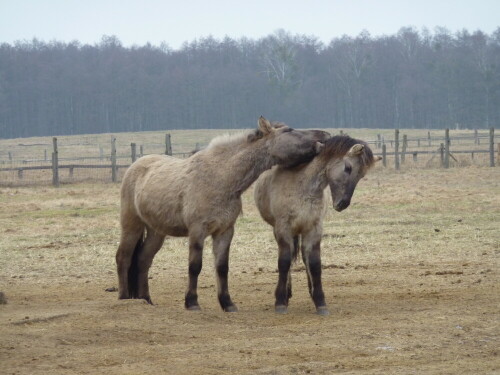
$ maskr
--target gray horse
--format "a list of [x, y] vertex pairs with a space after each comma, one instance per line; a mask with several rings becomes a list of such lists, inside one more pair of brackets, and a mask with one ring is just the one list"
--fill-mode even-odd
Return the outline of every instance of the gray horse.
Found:
[[218, 299], [223, 310], [229, 312], [237, 310], [228, 293], [228, 261], [230, 244], [233, 236], [235, 222], [242, 209], [241, 195], [258, 177], [261, 173], [275, 165], [293, 166], [310, 160], [319, 153], [323, 146], [308, 134], [285, 126], [279, 128], [273, 127], [269, 121], [261, 117], [258, 122], [258, 129], [249, 133], [215, 138], [206, 149], [200, 151], [185, 160], [162, 155], [150, 155], [139, 159], [128, 169], [124, 177], [121, 190], [121, 237], [116, 256], [120, 299], [139, 298], [151, 302], [148, 283], [148, 273], [154, 257], [161, 247], [166, 236], [183, 236], [189, 238], [189, 284], [185, 297], [185, 307], [190, 310], [200, 310], [197, 298], [197, 280], [202, 267], [202, 252], [206, 236], [212, 236], [217, 278]]
[[325, 315], [329, 313], [326, 304], [321, 281], [321, 267], [320, 248], [323, 220], [326, 210], [325, 189], [329, 185], [335, 210], [342, 211], [350, 205], [351, 198], [358, 182], [380, 157], [375, 157], [365, 142], [346, 136], [334, 136], [327, 140], [324, 148], [316, 158], [309, 163], [290, 168], [279, 166], [263, 173], [257, 181], [255, 188], [255, 201], [263, 219], [272, 226], [279, 250], [278, 259], [279, 278], [275, 294], [275, 310], [279, 313], [286, 313], [289, 299], [292, 295], [290, 267], [292, 260], [296, 258], [300, 249], [307, 272], [309, 289], [310, 294], [315, 304], [318, 314]]

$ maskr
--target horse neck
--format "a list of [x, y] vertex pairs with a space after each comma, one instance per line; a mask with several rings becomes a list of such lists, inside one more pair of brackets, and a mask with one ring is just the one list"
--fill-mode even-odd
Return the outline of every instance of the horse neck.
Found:
[[328, 185], [327, 171], [327, 167], [332, 163], [341, 158], [342, 157], [328, 158], [323, 158], [318, 156], [305, 166], [305, 168], [303, 169], [299, 180], [302, 185], [302, 190], [309, 195], [313, 195], [322, 196], [323, 191]]
[[271, 168], [275, 163], [270, 155], [267, 147], [264, 142], [258, 142], [240, 144], [236, 147], [229, 149], [227, 153], [223, 153], [219, 155], [220, 164], [219, 167], [225, 170], [225, 176], [224, 181], [220, 181], [220, 187], [225, 190], [229, 190], [228, 192], [232, 195], [240, 196], [264, 171]]

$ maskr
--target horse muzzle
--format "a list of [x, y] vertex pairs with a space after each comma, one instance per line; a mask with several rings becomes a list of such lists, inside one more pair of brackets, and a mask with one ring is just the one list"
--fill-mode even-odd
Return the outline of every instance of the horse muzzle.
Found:
[[333, 207], [338, 212], [340, 212], [349, 207], [350, 203], [350, 200], [341, 199], [341, 200], [335, 203]]

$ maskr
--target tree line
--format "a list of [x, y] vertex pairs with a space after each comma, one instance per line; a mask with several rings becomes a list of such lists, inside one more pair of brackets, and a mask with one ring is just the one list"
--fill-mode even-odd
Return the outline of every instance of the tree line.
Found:
[[355, 37], [345, 36], [333, 39], [327, 46], [313, 36], [297, 35], [281, 30], [258, 40], [204, 37], [184, 44], [180, 49], [172, 50], [167, 44], [124, 47], [116, 36], [106, 36], [96, 45], [32, 40], [0, 45], [0, 138], [133, 131], [210, 128], [253, 128], [259, 115], [287, 123], [298, 128], [314, 127], [419, 128], [484, 128], [498, 125], [500, 121], [500, 27], [489, 35], [481, 31], [471, 32], [464, 30], [453, 34], [444, 28], [437, 28], [433, 32], [406, 27], [393, 35], [373, 37], [366, 31]]

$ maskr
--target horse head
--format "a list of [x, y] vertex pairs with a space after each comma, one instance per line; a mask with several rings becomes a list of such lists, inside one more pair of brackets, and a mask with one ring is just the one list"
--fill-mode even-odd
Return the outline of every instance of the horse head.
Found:
[[261, 138], [267, 143], [270, 155], [275, 164], [287, 167], [292, 167], [299, 164], [311, 161], [316, 155], [320, 153], [324, 146], [322, 142], [327, 139], [326, 132], [316, 131], [302, 131], [291, 128], [281, 123], [275, 123], [273, 124], [261, 116], [258, 122], [258, 131], [250, 136]]
[[380, 157], [374, 157], [369, 147], [364, 143], [356, 143], [350, 147], [348, 151], [341, 157], [331, 159], [326, 170], [326, 175], [331, 192], [334, 209], [339, 212], [350, 206], [351, 199], [358, 182], [364, 177], [369, 168], [371, 168], [375, 162], [381, 159]]

